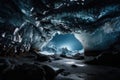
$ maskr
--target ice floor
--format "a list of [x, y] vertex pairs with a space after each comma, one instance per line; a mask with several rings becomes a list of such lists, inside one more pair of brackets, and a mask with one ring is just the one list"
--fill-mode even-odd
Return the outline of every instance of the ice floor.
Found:
[[62, 73], [57, 76], [55, 80], [120, 80], [120, 68], [107, 66], [97, 65], [88, 65], [82, 62], [85, 62], [82, 60], [64, 59], [60, 60], [52, 61], [52, 63], [47, 63], [50, 65], [57, 68], [62, 68], [66, 70]]

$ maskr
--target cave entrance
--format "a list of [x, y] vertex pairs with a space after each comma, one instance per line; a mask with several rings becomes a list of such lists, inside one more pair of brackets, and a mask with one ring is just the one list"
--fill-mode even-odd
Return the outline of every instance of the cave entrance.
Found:
[[82, 44], [81, 43], [74, 35], [75, 34], [62, 34], [56, 33], [47, 44], [42, 47], [42, 53], [46, 55], [61, 54], [67, 55], [68, 56], [72, 56], [76, 54], [83, 54], [84, 53], [84, 49]]

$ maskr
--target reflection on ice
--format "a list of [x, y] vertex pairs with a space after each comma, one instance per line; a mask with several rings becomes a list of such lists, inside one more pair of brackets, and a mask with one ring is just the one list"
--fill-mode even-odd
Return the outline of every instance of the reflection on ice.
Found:
[[55, 54], [50, 52], [44, 51], [40, 52], [42, 54], [49, 55], [53, 55]]
[[84, 67], [86, 65], [84, 64], [75, 64], [80, 67]]
[[71, 61], [69, 62], [64, 62], [67, 64], [75, 64], [75, 62]]
[[79, 64], [73, 61], [68, 61], [63, 63], [71, 65], [73, 65], [73, 64], [80, 67], [84, 67], [86, 65], [84, 64]]

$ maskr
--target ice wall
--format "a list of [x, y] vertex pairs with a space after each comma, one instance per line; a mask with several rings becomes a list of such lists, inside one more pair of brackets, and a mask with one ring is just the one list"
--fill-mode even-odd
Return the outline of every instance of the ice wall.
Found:
[[80, 0], [1, 0], [0, 3], [0, 35], [1, 40], [0, 43], [3, 45], [5, 43], [3, 39], [8, 40], [8, 43], [12, 41], [13, 41], [15, 45], [17, 43], [22, 45], [26, 47], [26, 50], [28, 50], [32, 47], [36, 48], [41, 49], [42, 45], [49, 41], [55, 33], [59, 31], [59, 32], [63, 34], [66, 33], [72, 33], [81, 41], [83, 45], [86, 50], [99, 50], [107, 48], [113, 43], [115, 42], [120, 34], [120, 22], [119, 24], [120, 19], [119, 14], [120, 16], [120, 1], [118, 0], [107, 0], [109, 1], [101, 0], [84, 0], [86, 1]]

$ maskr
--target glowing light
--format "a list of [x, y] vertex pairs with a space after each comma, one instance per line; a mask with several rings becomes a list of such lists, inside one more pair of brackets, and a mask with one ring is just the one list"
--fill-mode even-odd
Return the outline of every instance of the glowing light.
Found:
[[85, 52], [84, 49], [84, 48], [80, 50], [79, 49], [79, 53], [81, 53], [81, 54]]
[[86, 65], [84, 64], [76, 64], [76, 66], [83, 67]]
[[83, 67], [87, 65], [83, 64], [79, 63], [81, 64], [79, 64], [73, 61], [69, 61], [64, 63], [71, 65], [75, 64], [76, 66]]
[[69, 62], [64, 62], [67, 64], [75, 64], [75, 62], [71, 61]]
[[52, 53], [45, 51], [40, 52], [41, 54], [50, 55], [54, 55], [54, 53]]
[[44, 51], [52, 52], [51, 51], [54, 53], [61, 54], [61, 53], [65, 53], [66, 55], [70, 55], [70, 56], [75, 54], [78, 53], [84, 53], [84, 51], [83, 47], [81, 43], [74, 35], [75, 34], [62, 34], [59, 32], [58, 32], [50, 39], [52, 40], [47, 41], [49, 42], [45, 44], [42, 48], [43, 52]]

